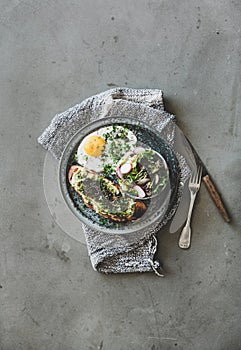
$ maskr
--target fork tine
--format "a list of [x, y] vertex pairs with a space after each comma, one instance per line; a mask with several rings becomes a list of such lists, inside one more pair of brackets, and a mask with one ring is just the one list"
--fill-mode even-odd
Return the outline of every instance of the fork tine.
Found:
[[191, 175], [189, 181], [189, 183], [200, 184], [202, 175], [202, 166], [199, 165], [196, 169]]
[[192, 183], [195, 183], [196, 182], [196, 178], [198, 170], [198, 168], [196, 168], [195, 171], [192, 172], [190, 177], [190, 181], [188, 182]]
[[195, 171], [191, 173], [189, 180], [189, 184], [194, 182], [195, 180], [197, 168]]
[[196, 170], [193, 181], [193, 183], [197, 183], [198, 175], [199, 171], [199, 167], [197, 167]]

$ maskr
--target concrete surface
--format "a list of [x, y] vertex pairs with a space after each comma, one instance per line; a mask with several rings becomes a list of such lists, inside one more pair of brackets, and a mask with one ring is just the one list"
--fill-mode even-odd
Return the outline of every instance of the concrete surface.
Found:
[[[41, 0], [0, 0], [0, 57], [1, 83], [0, 87], [1, 125], [1, 171], [0, 318], [0, 350], [134, 350], [138, 349], [229, 350], [241, 349], [241, 292], [240, 171], [241, 167], [240, 150], [240, 29], [241, 1], [211, 0], [207, 1], [87, 0]], [[232, 225], [225, 224], [203, 185], [200, 191], [193, 219], [193, 237], [191, 250], [183, 251], [177, 247], [178, 233], [172, 235], [166, 230], [161, 233], [159, 255], [164, 263], [166, 275], [164, 279], [151, 274], [116, 275], [112, 276], [101, 275], [92, 270], [85, 246], [69, 238], [55, 223], [51, 217], [44, 198], [42, 179], [45, 151], [37, 144], [36, 139], [57, 112], [61, 112], [91, 95], [115, 86], [162, 88], [165, 94], [167, 109], [176, 114], [178, 123], [192, 140], [216, 181], [233, 217]]]

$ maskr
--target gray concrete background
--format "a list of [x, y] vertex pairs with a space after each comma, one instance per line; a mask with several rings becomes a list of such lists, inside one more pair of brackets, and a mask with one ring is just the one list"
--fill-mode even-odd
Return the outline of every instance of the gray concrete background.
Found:
[[[112, 350], [161, 349], [234, 350], [241, 349], [241, 298], [240, 171], [241, 167], [240, 154], [240, 29], [241, 1], [210, 1], [84, 0], [41, 0], [0, 0], [0, 63], [1, 149], [0, 296], [0, 350]], [[85, 246], [69, 238], [55, 223], [51, 217], [44, 197], [42, 179], [45, 152], [35, 140], [56, 114], [92, 95], [117, 85], [137, 88], [163, 88], [167, 110], [176, 114], [178, 122], [197, 148], [220, 189], [233, 217], [232, 225], [225, 224], [203, 185], [198, 197], [193, 219], [193, 237], [191, 250], [183, 251], [177, 247], [178, 233], [172, 235], [166, 230], [161, 233], [159, 255], [165, 266], [166, 276], [163, 280], [152, 274], [113, 275], [107, 276], [93, 272]]]

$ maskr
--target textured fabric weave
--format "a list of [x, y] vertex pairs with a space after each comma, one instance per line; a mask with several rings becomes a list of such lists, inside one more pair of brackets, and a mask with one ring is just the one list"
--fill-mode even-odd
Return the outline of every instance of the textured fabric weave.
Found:
[[[56, 115], [47, 128], [38, 139], [38, 142], [57, 159], [60, 159], [62, 153], [67, 143], [74, 134], [88, 123], [104, 117], [116, 117], [137, 118], [155, 127], [161, 134], [164, 139], [172, 146], [174, 140], [175, 120], [174, 116], [168, 113], [164, 109], [162, 91], [157, 89], [141, 89], [115, 88], [91, 97], [62, 113]], [[136, 272], [153, 271], [158, 272], [158, 263], [153, 261], [156, 248], [156, 240], [155, 235], [160, 229], [164, 225], [170, 220], [176, 210], [175, 206], [166, 218], [161, 222], [144, 232], [140, 232], [126, 236], [109, 234], [97, 231], [83, 225], [88, 251], [93, 268], [99, 272], [110, 273]], [[185, 175], [187, 166], [185, 160], [180, 155], [176, 154], [179, 161], [182, 181], [185, 181]]]

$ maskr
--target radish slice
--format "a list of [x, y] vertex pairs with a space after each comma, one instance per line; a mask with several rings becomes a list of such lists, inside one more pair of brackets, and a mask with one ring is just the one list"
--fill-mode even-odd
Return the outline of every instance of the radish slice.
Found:
[[158, 174], [156, 174], [155, 177], [155, 185], [157, 185], [159, 181], [160, 178]]
[[139, 185], [144, 185], [151, 180], [148, 178], [144, 178], [137, 181], [138, 186]]
[[126, 163], [122, 165], [121, 164], [120, 170], [121, 174], [128, 174], [132, 169], [132, 165], [130, 163]]
[[139, 186], [137, 185], [132, 188], [136, 191], [137, 191], [138, 196], [139, 198], [143, 198], [147, 195], [146, 194], [142, 188]]
[[134, 156], [134, 151], [129, 151], [125, 153], [122, 159], [126, 159], [132, 156]]
[[135, 154], [140, 154], [144, 152], [145, 150], [146, 149], [140, 146], [136, 147], [134, 150]]

